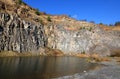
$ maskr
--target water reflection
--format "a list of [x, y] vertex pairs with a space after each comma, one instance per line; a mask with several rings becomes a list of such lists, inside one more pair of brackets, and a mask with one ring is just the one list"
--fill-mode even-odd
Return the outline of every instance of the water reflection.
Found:
[[83, 72], [85, 70], [93, 69], [97, 66], [96, 64], [92, 64], [85, 61], [85, 59], [81, 59], [76, 57], [10, 57], [8, 58], [0, 58], [0, 79], [48, 79], [56, 77], [58, 77], [66, 75], [71, 75], [77, 73]]

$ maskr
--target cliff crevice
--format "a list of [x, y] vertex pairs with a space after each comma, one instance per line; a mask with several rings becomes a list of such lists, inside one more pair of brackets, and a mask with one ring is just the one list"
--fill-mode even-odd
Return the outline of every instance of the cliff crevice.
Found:
[[47, 42], [46, 43], [46, 38], [44, 28], [41, 24], [35, 24], [29, 21], [27, 21], [23, 20], [16, 15], [11, 15], [7, 13], [0, 13], [0, 48], [1, 52], [2, 50], [6, 51], [10, 51], [25, 52], [29, 52], [38, 50], [41, 47], [45, 47]]

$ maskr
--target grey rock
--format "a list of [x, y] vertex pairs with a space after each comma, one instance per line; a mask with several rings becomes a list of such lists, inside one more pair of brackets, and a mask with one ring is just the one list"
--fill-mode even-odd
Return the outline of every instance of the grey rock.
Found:
[[114, 66], [106, 66], [99, 69], [88, 71], [90, 72], [82, 73], [78, 73], [73, 75], [65, 76], [57, 78], [53, 78], [56, 79], [120, 79], [120, 74], [119, 76], [120, 72], [120, 67], [119, 66], [114, 64]]
[[46, 37], [44, 31], [44, 27], [40, 24], [34, 24], [34, 23], [23, 20], [16, 15], [10, 15], [6, 13], [0, 13], [0, 50], [3, 51], [10, 51], [25, 52], [34, 52], [32, 51], [37, 52], [35, 51], [39, 50], [40, 47], [45, 47], [46, 45]]
[[[56, 24], [53, 22], [49, 23], [48, 25], [44, 26], [38, 23], [35, 23], [22, 19], [16, 15], [5, 13], [0, 13], [0, 51], [8, 51], [27, 52], [40, 52], [40, 48], [41, 49], [45, 47], [48, 47], [52, 49], [58, 49], [62, 51], [66, 54], [76, 54], [85, 52], [85, 53], [89, 54], [93, 54], [95, 53], [100, 55], [101, 56], [109, 56], [114, 53], [115, 50], [120, 50], [120, 31], [106, 31], [101, 28], [102, 27], [97, 26], [93, 26], [92, 29], [92, 30], [85, 29], [71, 30], [64, 28], [64, 27], [61, 23], [57, 24]], [[118, 54], [118, 53], [119, 52], [115, 53]]]
[[74, 54], [85, 52], [86, 53], [91, 54], [95, 53], [100, 55], [103, 56], [110, 56], [112, 52], [112, 50], [116, 50], [120, 49], [120, 32], [118, 31], [106, 31], [101, 28], [102, 27], [97, 26], [93, 26], [91, 31], [86, 29], [82, 29], [78, 30], [80, 29], [73, 31], [75, 30], [68, 30], [63, 27], [62, 24], [59, 24], [55, 26], [51, 24], [50, 29], [51, 27], [50, 34], [48, 36], [48, 47], [55, 49], [59, 49], [66, 53], [67, 54], [71, 53]]

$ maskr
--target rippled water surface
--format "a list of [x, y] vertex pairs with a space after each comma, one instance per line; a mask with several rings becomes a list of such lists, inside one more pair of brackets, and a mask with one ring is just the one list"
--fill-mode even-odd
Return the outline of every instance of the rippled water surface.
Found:
[[78, 73], [89, 70], [96, 68], [98, 66], [97, 64], [93, 64], [85, 61], [87, 60], [85, 59], [84, 59], [76, 57], [3, 57], [5, 58], [0, 58], [0, 79], [47, 79], [54, 78], [67, 75], [72, 75], [76, 73]]

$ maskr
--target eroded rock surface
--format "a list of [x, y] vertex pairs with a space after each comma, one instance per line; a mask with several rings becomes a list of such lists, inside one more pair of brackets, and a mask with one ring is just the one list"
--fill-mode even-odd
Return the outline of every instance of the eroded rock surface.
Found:
[[3, 51], [10, 51], [25, 52], [33, 52], [37, 51], [40, 47], [45, 47], [46, 45], [46, 37], [45, 35], [43, 26], [40, 24], [36, 24], [29, 21], [27, 21], [23, 20], [16, 15], [11, 15], [7, 13], [0, 13], [0, 50]]
[[118, 31], [106, 31], [101, 28], [102, 27], [96, 26], [92, 26], [91, 30], [87, 29], [83, 29], [73, 30], [68, 29], [62, 26], [62, 24], [54, 25], [53, 26], [52, 24], [48, 26], [49, 30], [48, 37], [48, 46], [51, 48], [55, 49], [59, 49], [66, 53], [66, 54], [70, 53], [74, 54], [81, 53], [85, 53], [83, 52], [90, 54], [96, 53], [102, 56], [108, 56], [112, 54], [113, 52], [113, 50], [119, 50], [120, 48], [120, 32]]
[[[93, 26], [88, 28], [84, 28], [76, 30], [72, 30], [63, 26], [62, 23], [56, 24], [52, 23], [52, 22], [50, 23], [46, 26], [44, 26], [38, 23], [35, 23], [21, 19], [18, 15], [14, 15], [6, 13], [0, 13], [0, 50], [7, 51], [27, 52], [35, 52], [39, 50], [40, 48], [44, 47], [48, 47], [52, 49], [58, 49], [64, 52], [64, 54], [73, 54], [84, 53], [91, 54], [96, 53], [102, 56], [108, 56], [112, 54], [115, 54], [114, 51], [115, 50], [119, 50], [120, 48], [120, 32], [118, 31], [106, 31], [101, 28], [102, 27], [97, 26]], [[116, 53], [117, 55], [118, 53], [118, 52]]]

